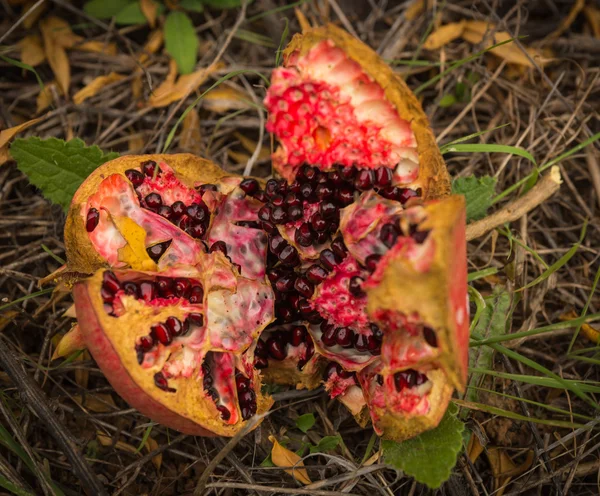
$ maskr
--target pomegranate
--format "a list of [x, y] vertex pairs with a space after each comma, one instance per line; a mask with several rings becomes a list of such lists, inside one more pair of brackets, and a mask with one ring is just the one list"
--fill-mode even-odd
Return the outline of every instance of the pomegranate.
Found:
[[403, 82], [371, 50], [336, 27], [328, 26], [295, 36], [284, 54], [284, 65], [275, 71], [264, 102], [269, 112], [267, 127], [281, 144], [272, 157], [277, 176], [265, 181], [227, 174], [208, 161], [186, 154], [121, 157], [98, 168], [76, 192], [68, 217], [65, 237], [78, 319], [84, 341], [113, 386], [131, 404], [150, 417], [179, 431], [205, 435], [233, 435], [249, 418], [268, 409], [273, 401], [261, 392], [262, 381], [312, 389], [323, 383], [330, 396], [342, 402], [362, 426], [371, 421], [377, 434], [399, 441], [435, 426], [444, 414], [454, 388], [464, 389], [467, 368], [468, 320], [464, 199], [450, 196], [447, 171], [419, 103]]

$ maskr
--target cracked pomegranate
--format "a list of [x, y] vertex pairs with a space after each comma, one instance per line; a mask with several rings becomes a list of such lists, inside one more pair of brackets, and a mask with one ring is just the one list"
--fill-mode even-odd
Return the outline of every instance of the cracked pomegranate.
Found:
[[70, 272], [91, 275], [75, 284], [74, 294], [80, 328], [88, 348], [117, 391], [136, 408], [161, 423], [189, 433], [233, 435], [249, 418], [268, 409], [273, 401], [261, 392], [262, 381], [311, 388], [323, 384], [331, 397], [340, 400], [363, 426], [370, 420], [377, 433], [391, 439], [404, 439], [438, 424], [454, 389], [465, 387], [468, 330], [464, 200], [448, 196], [450, 181], [420, 105], [404, 83], [368, 48], [336, 28], [326, 26], [296, 37], [284, 53], [284, 66], [275, 70], [264, 102], [269, 112], [267, 128], [281, 143], [272, 160], [279, 176], [266, 181], [229, 175], [207, 161], [188, 155], [126, 156], [103, 165], [88, 178], [75, 195], [65, 226]]

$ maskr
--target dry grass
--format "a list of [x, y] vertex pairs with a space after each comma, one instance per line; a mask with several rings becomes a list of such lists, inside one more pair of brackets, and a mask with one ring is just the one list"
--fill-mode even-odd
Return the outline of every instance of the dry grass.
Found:
[[[69, 297], [55, 302], [45, 295], [15, 305], [1, 317], [3, 350], [10, 350], [39, 389], [22, 389], [0, 371], [2, 423], [34, 461], [29, 470], [12, 450], [0, 446], [0, 475], [35, 494], [52, 494], [47, 474], [69, 494], [81, 494], [81, 481], [54, 436], [60, 430], [70, 433], [98, 481], [110, 495], [191, 495], [201, 474], [209, 475], [203, 494], [284, 494], [328, 494], [427, 494], [428, 490], [380, 464], [358, 470], [372, 433], [357, 426], [345, 410], [322, 394], [282, 393], [274, 411], [257, 430], [223, 450], [228, 440], [183, 436], [156, 425], [150, 431], [158, 449], [132, 454], [121, 445], [101, 446], [96, 433], [138, 448], [149, 423], [116, 396], [93, 362], [84, 355], [60, 367], [50, 361], [53, 338], [70, 327], [71, 319], [61, 316], [71, 303]], [[488, 55], [457, 68], [421, 93], [423, 104], [441, 143], [504, 124], [503, 128], [483, 135], [474, 142], [521, 146], [543, 164], [598, 132], [600, 40], [593, 38], [582, 14], [556, 40], [546, 38], [567, 14], [572, 2], [557, 0], [506, 2], [480, 0], [436, 3], [444, 23], [464, 19], [489, 19], [513, 35], [528, 35], [518, 43], [552, 49], [555, 59], [548, 67], [519, 71]], [[561, 191], [525, 217], [510, 225], [513, 235], [551, 266], [577, 242], [584, 223], [589, 220], [586, 239], [574, 257], [545, 281], [521, 293], [522, 299], [515, 304], [511, 333], [555, 323], [567, 309], [580, 313], [589, 300], [589, 314], [600, 311], [599, 294], [590, 296], [600, 254], [600, 169], [597, 143], [559, 163], [564, 182]], [[513, 481], [504, 494], [599, 494], [598, 410], [565, 391], [489, 377], [483, 387], [587, 416], [593, 420], [572, 419], [594, 429], [565, 429], [512, 420], [479, 412], [468, 412], [468, 425], [484, 444], [501, 447], [519, 463], [530, 449], [535, 453], [532, 467]], [[60, 266], [50, 253], [64, 257], [62, 210], [49, 206], [11, 162], [0, 168], [0, 305], [37, 291], [37, 280]], [[119, 83], [79, 106], [62, 97], [44, 122], [29, 131], [40, 136], [77, 137], [118, 152], [160, 152], [175, 121], [193, 98], [160, 110], [138, 106], [127, 82]], [[418, 49], [435, 16], [431, 9], [409, 22], [404, 19], [406, 5], [383, 1], [345, 2], [332, 0], [302, 5], [309, 19], [334, 21], [355, 32], [387, 59], [442, 61], [442, 68], [477, 51], [477, 47], [457, 39], [439, 52]], [[145, 27], [118, 29], [108, 24], [95, 25], [76, 7], [59, 0], [48, 2], [50, 11], [70, 21], [87, 38], [118, 43], [118, 56], [71, 51], [72, 88], [80, 88], [93, 77], [115, 71], [131, 76], [136, 66], [132, 54], [144, 43], [149, 30]], [[223, 68], [212, 79], [246, 68], [268, 75], [275, 61], [275, 50], [234, 38], [224, 44], [238, 11], [210, 11], [194, 17], [202, 42], [200, 66], [208, 65], [222, 49]], [[303, 489], [280, 469], [259, 466], [271, 449], [267, 435], [289, 429], [289, 438], [300, 439], [302, 433], [293, 429], [296, 416], [313, 411], [318, 421], [308, 435], [313, 444], [326, 435], [340, 434], [345, 443], [332, 454], [313, 456], [306, 463], [319, 488]], [[503, 282], [515, 289], [533, 280], [546, 270], [541, 262], [518, 245], [510, 248], [507, 237], [490, 234], [469, 244], [469, 271], [498, 267], [498, 276], [476, 283], [483, 295], [491, 292], [492, 284]], [[242, 172], [247, 161], [236, 162], [228, 152], [244, 150], [234, 132], [258, 140], [264, 116], [253, 108], [227, 120], [200, 105], [201, 149], [228, 170]], [[582, 361], [567, 353], [574, 329], [563, 329], [508, 344], [513, 349], [569, 380], [600, 381], [596, 362]], [[39, 88], [33, 75], [0, 61], [0, 121], [7, 127], [34, 116]], [[515, 156], [479, 154], [449, 154], [447, 163], [453, 176], [497, 176], [499, 193], [532, 172], [531, 162]], [[451, 479], [439, 491], [444, 494], [496, 494], [491, 468], [484, 455], [473, 464], [463, 452]], [[270, 37], [278, 45], [287, 15], [292, 33], [300, 29], [290, 9], [241, 26]], [[560, 418], [537, 406], [487, 393], [479, 401], [535, 418]], [[168, 56], [157, 53], [143, 75], [145, 96], [166, 77]], [[440, 72], [436, 67], [397, 65], [413, 89]], [[248, 99], [262, 100], [264, 83], [252, 74], [231, 79], [225, 85], [256, 95]], [[437, 103], [461, 81], [471, 87], [471, 100], [442, 109]], [[498, 353], [493, 366], [494, 371], [534, 375], [531, 369]], [[18, 10], [1, 0], [0, 38], [19, 17]], [[40, 402], [60, 420], [59, 426], [48, 425], [24, 406]], [[82, 407], [75, 398], [112, 395], [113, 404]], [[247, 18], [286, 3], [258, 0], [248, 8]], [[20, 25], [1, 43], [14, 46], [26, 33]], [[257, 159], [252, 173], [268, 175], [268, 160]], [[579, 335], [573, 351], [596, 346]], [[131, 135], [139, 136], [143, 149], [129, 149]], [[53, 79], [47, 64], [38, 69], [45, 82]], [[163, 457], [160, 470], [152, 463], [158, 453]], [[219, 452], [224, 458], [205, 472]], [[182, 151], [177, 137], [169, 151]], [[594, 348], [581, 356], [597, 358]], [[267, 136], [261, 146], [271, 146]]]

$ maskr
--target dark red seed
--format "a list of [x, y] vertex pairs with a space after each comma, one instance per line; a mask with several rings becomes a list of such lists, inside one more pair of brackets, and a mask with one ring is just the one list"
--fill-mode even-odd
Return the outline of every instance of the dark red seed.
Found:
[[207, 228], [206, 224], [202, 223], [197, 223], [190, 225], [186, 228], [186, 232], [191, 236], [196, 239], [202, 238], [206, 233], [207, 229]]
[[210, 253], [215, 253], [213, 252], [219, 251], [223, 253], [225, 255], [227, 255], [227, 245], [224, 241], [220, 240], [212, 244], [209, 250]]
[[254, 403], [256, 399], [255, 393], [251, 389], [247, 389], [247, 390], [240, 392], [242, 393], [238, 395], [238, 397], [240, 404], [243, 404], [248, 405]]
[[279, 255], [279, 259], [281, 263], [287, 266], [294, 266], [299, 265], [300, 261], [297, 250], [292, 246], [288, 244], [281, 252]]
[[285, 224], [288, 220], [288, 216], [287, 212], [285, 208], [281, 206], [278, 206], [273, 209], [271, 213], [271, 221], [275, 223], [276, 224]]
[[354, 184], [357, 190], [363, 191], [371, 189], [373, 186], [374, 175], [372, 170], [368, 169], [364, 169], [359, 171], [358, 175], [355, 177]]
[[400, 190], [400, 194], [398, 199], [402, 204], [406, 203], [409, 199], [419, 196], [417, 192], [413, 190], [408, 188], [405, 188]]
[[342, 184], [344, 180], [340, 174], [339, 171], [335, 170], [328, 173], [329, 182], [330, 181], [334, 186], [338, 186]]
[[93, 232], [97, 226], [99, 222], [100, 218], [100, 215], [98, 210], [92, 207], [93, 208], [90, 208], [87, 214], [86, 221], [86, 231], [89, 232]]
[[158, 215], [162, 216], [168, 220], [172, 220], [173, 218], [173, 212], [170, 206], [162, 205], [157, 210]]
[[219, 400], [219, 395], [216, 389], [212, 388], [207, 391], [215, 403]]
[[297, 312], [298, 304], [301, 296], [295, 293], [292, 293], [287, 295], [287, 301], [292, 309]]
[[274, 179], [271, 179], [267, 181], [265, 189], [265, 192], [268, 197], [271, 197], [277, 194], [278, 186], [279, 186], [278, 181]]
[[377, 375], [376, 378], [376, 380], [379, 385], [383, 385], [383, 376], [379, 375]]
[[125, 175], [135, 188], [139, 187], [143, 182], [144, 178], [143, 174], [139, 171], [134, 169], [129, 169], [125, 171]]
[[355, 377], [355, 373], [353, 372], [344, 370], [341, 366], [341, 365], [338, 364], [339, 368], [337, 370], [338, 376], [342, 379], [348, 379], [352, 377]]
[[268, 350], [265, 342], [264, 341], [259, 339], [256, 346], [255, 351], [255, 355], [259, 357], [266, 358], [268, 358]]
[[349, 285], [349, 289], [350, 293], [357, 297], [361, 297], [365, 296], [365, 293], [362, 288], [362, 283], [364, 282], [362, 278], [358, 276], [355, 276], [350, 279]]
[[291, 192], [286, 195], [285, 200], [286, 205], [290, 206], [288, 207], [295, 206], [301, 206], [301, 201], [299, 197], [293, 192]]
[[241, 407], [240, 409], [242, 417], [243, 420], [247, 420], [253, 416], [256, 412], [256, 405], [254, 404], [249, 404]]
[[411, 236], [414, 240], [416, 243], [420, 244], [424, 242], [427, 238], [428, 237], [430, 232], [429, 230], [424, 230], [426, 231], [416, 231], [411, 234]]
[[292, 346], [298, 346], [303, 342], [305, 341], [306, 337], [306, 328], [302, 326], [295, 326], [292, 330], [292, 335], [291, 342]]
[[328, 219], [335, 217], [338, 212], [338, 208], [332, 201], [326, 201], [319, 204], [319, 211], [323, 218]]
[[154, 375], [154, 381], [156, 386], [162, 390], [166, 391], [167, 392], [173, 392], [177, 391], [175, 389], [168, 386], [168, 381], [162, 372], [159, 372]]
[[152, 301], [156, 296], [156, 287], [154, 283], [150, 281], [142, 281], [139, 285], [139, 290], [141, 298], [147, 302]]
[[173, 296], [173, 279], [168, 278], [164, 278], [160, 277], [162, 278], [157, 278], [156, 285], [158, 289], [158, 292], [161, 297], [168, 298], [169, 296]]
[[266, 203], [268, 200], [268, 198], [265, 192], [261, 190], [259, 191], [253, 195], [255, 199], [263, 203]]
[[139, 289], [136, 283], [129, 281], [130, 282], [125, 282], [123, 285], [123, 289], [125, 293], [126, 294], [138, 298], [140, 297], [139, 290]]
[[302, 218], [303, 214], [303, 210], [301, 206], [290, 206], [287, 211], [289, 220], [292, 221], [296, 221]]
[[344, 206], [348, 205], [354, 201], [354, 191], [348, 187], [342, 187], [336, 191], [335, 197], [338, 203]]
[[332, 241], [331, 246], [331, 250], [341, 259], [345, 258], [345, 257], [347, 253], [347, 249], [343, 239], [342, 236], [338, 236]]
[[258, 182], [254, 179], [248, 178], [249, 179], [244, 179], [240, 184], [239, 186], [246, 195], [250, 195], [251, 196], [259, 190], [259, 186]]
[[258, 369], [263, 369], [268, 367], [268, 359], [263, 357], [256, 357], [254, 363], [255, 368]]
[[274, 285], [276, 281], [286, 273], [288, 272], [279, 267], [275, 267], [267, 270], [267, 276], [269, 280]]
[[142, 170], [145, 175], [150, 177], [154, 177], [160, 171], [155, 161], [151, 160], [147, 160], [149, 161], [142, 162]]
[[258, 218], [263, 221], [265, 222], [269, 222], [271, 220], [271, 216], [272, 210], [270, 206], [266, 205], [262, 207], [261, 207], [258, 212]]
[[288, 243], [282, 236], [278, 235], [274, 235], [269, 238], [269, 248], [271, 252], [275, 255], [279, 255], [283, 249]]
[[333, 195], [334, 191], [332, 187], [327, 184], [318, 184], [315, 190], [315, 194], [319, 200], [324, 200], [329, 198]]
[[203, 327], [204, 323], [204, 317], [202, 314], [198, 313], [190, 313], [187, 317], [187, 321], [190, 326], [199, 327]]
[[318, 171], [318, 170], [308, 165], [303, 165], [298, 172], [297, 176], [298, 180], [303, 181], [303, 180], [307, 181], [311, 181], [315, 176]]
[[210, 191], [218, 191], [218, 189], [217, 185], [213, 184], [204, 184], [197, 187], [196, 189], [202, 196], [205, 192]]
[[231, 415], [230, 411], [229, 411], [225, 405], [218, 405], [217, 408], [221, 416], [221, 417], [224, 421], [228, 421], [230, 419]]
[[365, 260], [365, 267], [371, 272], [373, 272], [376, 268], [382, 256], [377, 254], [373, 254], [368, 256]]
[[312, 297], [315, 288], [313, 284], [306, 278], [302, 276], [297, 278], [294, 284], [294, 287], [299, 294], [307, 298]]
[[381, 167], [375, 170], [375, 185], [382, 188], [391, 185], [393, 175], [392, 170], [386, 167]]
[[208, 390], [211, 389], [212, 385], [213, 385], [214, 381], [213, 377], [210, 374], [210, 369], [205, 369], [205, 367], [203, 363], [202, 369], [204, 374], [203, 379], [203, 385], [204, 389]]
[[323, 376], [324, 380], [326, 381], [334, 375], [334, 373], [337, 373], [339, 363], [338, 365], [336, 362], [330, 362], [325, 369]]
[[380, 233], [380, 238], [386, 247], [391, 249], [396, 243], [398, 237], [400, 233], [400, 231], [397, 226], [393, 223], [387, 223], [382, 226]]
[[426, 342], [432, 347], [437, 348], [438, 346], [437, 336], [435, 332], [432, 328], [428, 327], [424, 327], [423, 332], [424, 337]]
[[336, 343], [337, 330], [333, 324], [327, 324], [323, 333], [321, 337], [321, 341], [322, 341], [324, 345], [330, 347], [335, 345]]
[[155, 339], [165, 346], [171, 344], [173, 338], [171, 333], [165, 324], [161, 323], [151, 326], [151, 334], [153, 337]]
[[388, 187], [384, 188], [379, 191], [379, 194], [385, 198], [388, 199], [395, 201], [400, 201], [400, 200], [402, 193], [401, 189], [394, 186], [390, 187]]
[[354, 337], [354, 346], [357, 350], [361, 352], [365, 352], [368, 351], [367, 340], [366, 336], [357, 333]]
[[327, 269], [332, 270], [342, 261], [341, 258], [336, 255], [333, 251], [329, 249], [324, 249], [320, 254], [320, 261]]
[[307, 321], [312, 324], [316, 325], [321, 324], [324, 320], [322, 316], [317, 312], [319, 311], [314, 311], [304, 316]]
[[315, 237], [311, 228], [308, 223], [303, 223], [295, 230], [294, 238], [297, 244], [301, 246], [306, 247], [311, 246], [314, 241]]
[[173, 336], [178, 336], [182, 333], [183, 329], [183, 325], [181, 321], [175, 317], [171, 317], [166, 318], [165, 324]]
[[280, 361], [285, 359], [287, 355], [284, 345], [278, 340], [272, 337], [267, 340], [266, 344], [269, 351], [269, 355], [273, 358]]
[[399, 392], [408, 386], [405, 376], [403, 372], [399, 372], [394, 375], [394, 382], [396, 390], [397, 391]]
[[340, 167], [340, 171], [339, 171], [342, 178], [346, 180], [350, 180], [356, 175], [357, 171], [358, 170], [354, 167]]
[[269, 222], [261, 222], [260, 225], [261, 228], [266, 232], [270, 234], [273, 233], [277, 232], [277, 228], [276, 227], [273, 223]]
[[302, 183], [297, 180], [294, 180], [288, 187], [288, 191], [291, 192], [295, 193], [297, 195], [299, 194]]
[[284, 198], [280, 195], [274, 195], [271, 200], [271, 204], [275, 206], [283, 206], [285, 202], [284, 203]]
[[146, 336], [142, 336], [139, 341], [138, 345], [141, 350], [144, 351], [149, 351], [155, 344], [155, 342], [152, 336], [148, 335]]
[[347, 348], [352, 347], [354, 338], [354, 333], [350, 328], [346, 327], [342, 327], [337, 329], [336, 334], [336, 343], [342, 347]]
[[121, 289], [121, 285], [114, 272], [110, 271], [105, 271], [103, 275], [103, 285], [106, 289], [112, 293], [116, 293], [117, 291]]
[[171, 240], [169, 240], [164, 242], [153, 245], [147, 248], [146, 250], [149, 256], [153, 261], [157, 263], [163, 254], [164, 254], [171, 243]]
[[428, 380], [426, 375], [421, 373], [417, 373], [416, 381], [415, 385], [418, 386], [424, 383]]
[[113, 302], [115, 298], [115, 294], [110, 291], [103, 285], [100, 292], [104, 303], [111, 303]]
[[147, 207], [154, 210], [158, 209], [162, 204], [162, 198], [158, 193], [154, 192], [152, 192], [145, 197], [145, 202]]
[[305, 274], [309, 281], [315, 284], [319, 284], [327, 278], [329, 271], [324, 268], [318, 264], [312, 264], [307, 270]]
[[193, 286], [190, 292], [189, 301], [192, 304], [201, 304], [203, 301], [204, 292], [202, 286], [198, 285], [194, 286]]
[[369, 326], [373, 336], [377, 341], [381, 341], [383, 338], [383, 333], [379, 327], [376, 324], [372, 323]]
[[380, 354], [381, 342], [381, 341], [376, 338], [372, 335], [370, 336], [366, 336], [366, 343], [368, 351], [372, 353], [370, 354], [376, 355]]
[[250, 380], [246, 377], [241, 374], [237, 374], [235, 379], [236, 381], [236, 388], [238, 392], [239, 393], [250, 390]]
[[313, 186], [309, 183], [305, 183], [301, 185], [300, 190], [300, 197], [305, 200], [310, 202], [316, 200], [316, 196], [315, 198], [314, 193]]
[[314, 343], [310, 337], [309, 335], [307, 338], [307, 342], [305, 356], [305, 360], [307, 361], [311, 359], [314, 354], [315, 350]]
[[326, 231], [329, 226], [329, 223], [322, 217], [320, 213], [316, 212], [311, 218], [311, 225], [314, 230], [318, 232], [322, 232]]
[[209, 214], [206, 206], [199, 204], [195, 203], [187, 207], [186, 212], [188, 216], [198, 222], [203, 222], [207, 219]]
[[306, 316], [308, 315], [314, 311], [311, 304], [309, 300], [304, 298], [299, 299], [297, 306], [298, 310], [298, 311], [301, 315]]
[[296, 277], [295, 273], [291, 272], [283, 275], [282, 277], [277, 280], [275, 284], [275, 288], [280, 292], [289, 292], [293, 290], [295, 281], [296, 281]]
[[185, 212], [186, 210], [186, 205], [181, 201], [175, 201], [171, 206], [173, 218], [176, 219], [180, 218]]

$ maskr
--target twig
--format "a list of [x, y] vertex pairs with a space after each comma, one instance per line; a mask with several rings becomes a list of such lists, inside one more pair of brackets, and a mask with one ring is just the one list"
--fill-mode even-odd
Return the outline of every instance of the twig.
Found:
[[313, 490], [298, 488], [287, 488], [275, 487], [260, 485], [255, 485], [239, 483], [212, 483], [205, 486], [208, 488], [222, 488], [241, 489], [245, 489], [269, 492], [273, 493], [290, 494], [296, 495], [301, 494], [306, 494], [314, 496], [358, 496], [358, 493], [349, 493], [337, 491]]
[[597, 202], [600, 207], [600, 165], [598, 161], [597, 154], [595, 154], [594, 150], [589, 147], [586, 151], [586, 158], [588, 169], [590, 173], [591, 178], [596, 194]]
[[7, 342], [0, 342], [0, 364], [18, 388], [22, 398], [30, 410], [44, 422], [49, 432], [68, 458], [73, 468], [73, 471], [80, 481], [82, 486], [86, 493], [95, 496], [108, 496], [108, 494], [78, 449], [75, 437], [64, 426], [48, 405], [48, 399], [37, 383], [28, 376], [22, 367]]
[[548, 174], [543, 177], [531, 190], [520, 198], [508, 204], [501, 209], [489, 216], [485, 218], [468, 225], [466, 231], [466, 239], [469, 241], [482, 236], [492, 230], [506, 223], [515, 221], [542, 203], [556, 192], [559, 188], [562, 181], [558, 166], [553, 166]]

